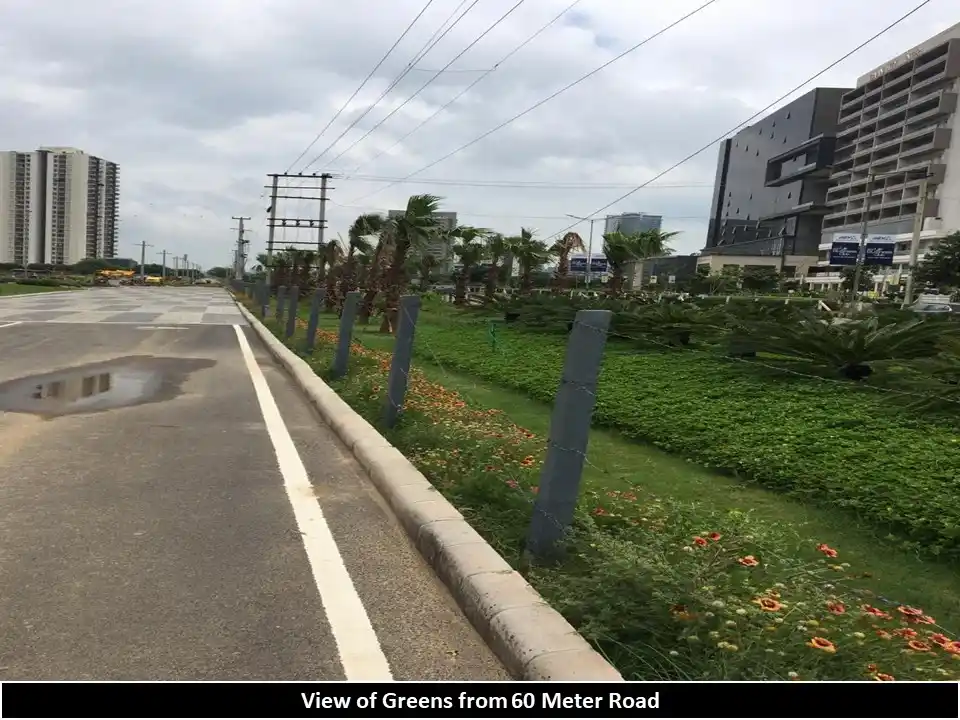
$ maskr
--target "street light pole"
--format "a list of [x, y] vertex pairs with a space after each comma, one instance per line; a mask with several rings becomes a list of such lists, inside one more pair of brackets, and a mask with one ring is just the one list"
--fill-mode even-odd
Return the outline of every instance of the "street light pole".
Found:
[[868, 237], [868, 228], [873, 186], [875, 175], [870, 174], [867, 179], [866, 194], [860, 240], [856, 262], [853, 282], [853, 286], [851, 292], [851, 309], [855, 308], [857, 301], [857, 295], [862, 274], [864, 257], [863, 257]]
[[924, 175], [919, 188], [919, 196], [911, 241], [909, 261], [909, 274], [907, 278], [903, 308], [909, 307], [913, 302], [916, 284], [915, 283], [920, 241], [923, 228], [929, 180], [929, 175]]
[[571, 218], [589, 223], [589, 228], [586, 263], [585, 282], [587, 287], [591, 285], [592, 273], [593, 238], [594, 232], [594, 223], [598, 221], [598, 218], [591, 219], [570, 214], [565, 215]]

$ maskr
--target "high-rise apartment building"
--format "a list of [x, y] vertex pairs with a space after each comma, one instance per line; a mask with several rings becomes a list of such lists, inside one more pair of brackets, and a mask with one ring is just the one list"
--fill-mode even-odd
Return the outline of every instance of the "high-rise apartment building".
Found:
[[860, 232], [866, 215], [869, 233], [896, 235], [913, 231], [923, 175], [928, 175], [929, 188], [923, 218], [941, 218], [943, 226], [960, 229], [960, 139], [954, 136], [958, 131], [958, 79], [960, 75], [960, 23], [857, 79], [856, 88], [843, 95], [839, 113], [832, 185], [827, 196], [829, 212], [824, 219], [824, 243], [837, 232]]
[[609, 233], [618, 231], [625, 234], [633, 234], [651, 230], [660, 230], [662, 226], [662, 216], [640, 212], [636, 213], [624, 213], [616, 215], [606, 215], [604, 232]]
[[43, 147], [33, 152], [0, 152], [0, 263], [24, 263], [73, 264], [87, 258], [114, 258], [117, 250], [119, 197], [119, 170], [116, 164], [68, 147]]

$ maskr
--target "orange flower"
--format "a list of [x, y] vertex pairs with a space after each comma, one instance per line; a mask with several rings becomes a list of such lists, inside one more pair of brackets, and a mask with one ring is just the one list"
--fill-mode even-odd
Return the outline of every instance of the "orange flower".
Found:
[[909, 624], [922, 624], [929, 625], [936, 624], [935, 619], [930, 616], [924, 615], [907, 615], [902, 619]]
[[698, 536], [693, 538], [693, 543], [700, 547], [706, 546], [709, 543], [703, 538]]
[[943, 649], [948, 653], [956, 655], [960, 655], [960, 642], [956, 641], [953, 641], [948, 644], [943, 646]]
[[820, 543], [816, 549], [821, 552], [828, 557], [833, 558], [838, 557], [838, 552], [824, 543]]
[[807, 644], [809, 647], [829, 653], [836, 653], [836, 646], [830, 641], [822, 637], [813, 637]]
[[743, 566], [748, 567], [754, 567], [759, 565], [759, 562], [753, 555], [749, 555], [738, 559], [738, 563]]
[[882, 673], [877, 673], [873, 676], [876, 681], [893, 681], [895, 680], [894, 676], [888, 674]]
[[923, 616], [923, 610], [921, 609], [901, 605], [897, 609], [900, 613], [906, 616], [911, 617], [916, 617]]
[[892, 635], [888, 632], [884, 630], [877, 630], [876, 632], [877, 634], [881, 639], [888, 640], [892, 638]]
[[846, 610], [845, 606], [841, 602], [835, 601], [831, 601], [827, 603], [827, 608], [831, 613], [839, 615], [840, 614], [844, 614]]
[[761, 597], [753, 600], [753, 602], [759, 606], [763, 611], [774, 612], [778, 611], [782, 608], [782, 604], [773, 598], [765, 597]]
[[930, 637], [931, 642], [941, 647], [945, 647], [951, 643], [951, 640], [946, 636], [940, 633], [932, 633]]
[[596, 507], [591, 513], [592, 515], [597, 516], [603, 516], [608, 515], [607, 511], [603, 508], [601, 507]]
[[867, 665], [866, 669], [868, 673], [874, 673], [878, 671], [878, 667], [876, 664], [870, 663], [872, 664]]
[[928, 652], [933, 648], [928, 644], [918, 640], [910, 640], [907, 644], [910, 649], [919, 652]]
[[863, 605], [861, 609], [867, 614], [878, 618], [885, 619], [891, 619], [891, 616], [887, 613], [877, 608], [873, 607], [869, 605]]
[[894, 635], [904, 638], [914, 638], [918, 636], [917, 632], [911, 629], [907, 628], [901, 628], [893, 631]]
[[715, 542], [720, 540], [722, 536], [722, 535], [716, 532], [713, 532], [708, 535], [708, 537], [710, 540]]

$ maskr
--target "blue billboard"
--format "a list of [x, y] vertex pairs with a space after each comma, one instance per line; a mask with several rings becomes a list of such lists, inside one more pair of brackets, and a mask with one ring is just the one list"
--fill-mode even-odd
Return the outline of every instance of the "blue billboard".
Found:
[[829, 265], [834, 265], [841, 266], [856, 265], [859, 253], [859, 242], [833, 242], [830, 249]]
[[[888, 266], [893, 265], [895, 247], [895, 237], [888, 235], [868, 235], [864, 247], [863, 264], [868, 265]], [[856, 265], [858, 258], [861, 239], [859, 235], [847, 234], [835, 234], [831, 245], [829, 262], [831, 265], [846, 266]]]
[[[592, 257], [590, 263], [590, 270], [591, 274], [605, 274], [608, 270], [608, 263], [605, 257]], [[587, 259], [584, 257], [574, 257], [570, 259], [570, 272], [586, 274], [587, 270]]]

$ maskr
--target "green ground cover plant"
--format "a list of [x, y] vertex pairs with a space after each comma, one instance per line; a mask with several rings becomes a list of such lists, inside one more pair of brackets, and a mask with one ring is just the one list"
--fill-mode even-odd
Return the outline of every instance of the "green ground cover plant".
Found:
[[[921, 553], [954, 555], [960, 550], [960, 507], [954, 502], [960, 488], [960, 442], [955, 425], [947, 421], [923, 419], [892, 407], [878, 392], [796, 375], [759, 372], [754, 365], [728, 360], [711, 353], [674, 351], [637, 352], [610, 344], [604, 357], [594, 421], [712, 468], [737, 475], [815, 503], [841, 507]], [[493, 343], [489, 328], [475, 322], [432, 321], [430, 311], [423, 312], [417, 331], [417, 352], [425, 359], [459, 369], [549, 403], [553, 399], [566, 347], [566, 337], [526, 333], [499, 326]]]
[[[921, 608], [890, 604], [868, 590], [869, 569], [850, 567], [843, 550], [743, 512], [718, 509], [655, 495], [641, 487], [589, 488], [584, 492], [574, 527], [567, 539], [568, 561], [557, 567], [525, 569], [518, 561], [544, 454], [543, 438], [511, 421], [503, 412], [473, 404], [414, 368], [400, 426], [384, 432], [495, 547], [520, 570], [628, 679], [838, 679], [955, 679], [960, 645]], [[330, 383], [347, 402], [374, 424], [380, 416], [390, 354], [355, 343], [351, 349], [351, 368], [346, 378]], [[326, 375], [337, 339], [334, 331], [320, 331], [316, 351], [306, 359], [320, 375]], [[300, 347], [302, 333], [291, 338], [290, 347]]]

